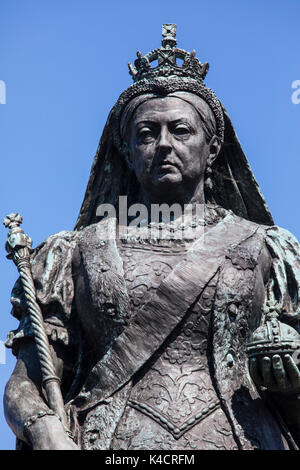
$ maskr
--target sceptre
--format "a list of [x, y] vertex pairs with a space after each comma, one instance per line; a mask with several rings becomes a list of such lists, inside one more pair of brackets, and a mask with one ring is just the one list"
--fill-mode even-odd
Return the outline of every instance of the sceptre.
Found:
[[31, 271], [30, 258], [32, 242], [29, 236], [24, 233], [20, 226], [23, 220], [21, 216], [15, 212], [6, 216], [3, 222], [5, 227], [9, 228], [8, 237], [5, 246], [7, 253], [7, 258], [13, 260], [16, 265], [19, 272], [26, 300], [29, 315], [35, 339], [42, 377], [42, 384], [45, 388], [48, 405], [59, 417], [64, 427], [67, 428], [67, 420], [60, 385], [60, 380], [56, 373], [53, 361], [51, 356], [50, 347], [41, 311], [36, 299], [36, 295], [34, 283]]

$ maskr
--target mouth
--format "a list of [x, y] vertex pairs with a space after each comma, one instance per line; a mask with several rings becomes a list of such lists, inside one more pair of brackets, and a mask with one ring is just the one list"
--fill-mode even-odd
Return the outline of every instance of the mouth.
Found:
[[175, 168], [179, 169], [178, 165], [176, 163], [168, 161], [169, 160], [165, 160], [155, 165], [155, 167], [159, 170], [166, 170], [171, 169], [175, 167]]

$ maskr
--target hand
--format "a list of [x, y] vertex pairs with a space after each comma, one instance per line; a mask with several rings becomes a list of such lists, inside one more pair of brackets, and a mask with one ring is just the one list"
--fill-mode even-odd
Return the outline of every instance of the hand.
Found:
[[285, 395], [294, 395], [300, 392], [300, 372], [292, 357], [287, 353], [282, 359], [280, 355], [266, 356], [259, 358], [251, 358], [249, 365], [250, 374], [256, 385], [266, 387], [269, 391]]
[[36, 420], [37, 421], [28, 428], [26, 433], [34, 450], [79, 450], [79, 448], [69, 437], [65, 432], [63, 426], [57, 417], [48, 415]]

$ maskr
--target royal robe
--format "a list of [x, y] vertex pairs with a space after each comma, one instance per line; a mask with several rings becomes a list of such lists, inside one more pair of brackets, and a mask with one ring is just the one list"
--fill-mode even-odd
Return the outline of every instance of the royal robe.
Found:
[[[283, 422], [250, 377], [246, 347], [252, 333], [263, 321], [267, 291], [274, 285], [274, 294], [281, 308], [280, 320], [298, 329], [300, 273], [299, 244], [290, 233], [277, 227], [258, 225], [220, 208], [218, 221], [205, 229], [203, 237], [175, 256], [167, 272], [158, 268], [160, 282], [140, 299], [135, 309], [131, 306], [136, 300], [130, 288], [126, 264], [118, 238], [116, 219], [106, 219], [77, 232], [62, 232], [50, 237], [34, 251], [31, 261], [38, 301], [42, 310], [50, 342], [60, 344], [65, 352], [65, 365], [62, 388], [71, 427], [82, 449], [124, 448], [129, 449], [214, 449], [288, 449], [288, 434]], [[33, 340], [21, 287], [18, 281], [12, 295], [13, 313], [20, 321], [20, 327], [9, 334], [7, 344], [17, 355], [21, 342]], [[197, 330], [205, 344], [202, 350], [197, 341]], [[160, 251], [156, 246], [156, 259], [159, 264]], [[161, 387], [158, 394], [146, 392]], [[205, 328], [199, 329], [199, 324], [205, 320]], [[208, 431], [213, 428], [215, 432], [208, 436]], [[175, 415], [179, 403], [182, 409]], [[131, 423], [140, 422], [139, 428]]]

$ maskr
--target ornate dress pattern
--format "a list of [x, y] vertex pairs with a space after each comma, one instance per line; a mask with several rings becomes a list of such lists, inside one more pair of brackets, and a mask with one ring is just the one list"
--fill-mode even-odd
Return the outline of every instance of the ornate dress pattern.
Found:
[[[92, 225], [79, 232], [64, 232], [50, 237], [32, 255], [32, 270], [50, 341], [62, 345], [66, 357], [63, 387], [67, 410], [80, 446], [85, 449], [282, 449], [287, 447], [281, 429], [261, 398], [249, 376], [245, 346], [248, 337], [261, 322], [266, 288], [275, 283], [283, 321], [298, 327], [299, 276], [300, 268], [299, 245], [290, 233], [276, 227], [263, 227], [224, 211], [200, 251], [193, 255], [188, 244], [175, 242], [167, 247], [138, 243], [116, 243], [115, 235], [103, 242], [103, 235], [110, 230], [106, 222]], [[188, 307], [161, 340], [149, 337], [135, 339], [140, 365], [126, 372], [125, 364], [114, 362], [125, 379], [118, 384], [119, 376], [110, 369], [109, 360], [121, 361], [125, 354], [133, 364], [136, 358], [127, 356], [129, 343], [119, 341], [144, 314], [143, 310], [159, 292], [162, 298], [153, 331], [157, 335], [168, 326], [164, 321], [164, 295], [171, 302], [167, 285], [179, 279], [178, 290], [183, 289], [187, 298], [178, 297], [173, 306], [175, 314], [177, 300]], [[31, 341], [32, 335], [20, 286], [17, 282], [12, 295], [13, 313], [20, 321], [19, 328], [9, 334], [7, 344], [16, 355], [24, 341]], [[223, 247], [218, 247], [220, 254], [214, 266], [210, 258], [214, 253], [215, 239], [228, 232], [237, 234]], [[190, 288], [189, 270], [193, 264], [199, 275], [199, 293], [195, 282]], [[172, 311], [169, 307], [168, 318], [172, 320]], [[115, 354], [114, 347], [119, 353], [119, 360]], [[191, 255], [191, 266], [187, 261]], [[153, 350], [152, 343], [158, 344]]]

